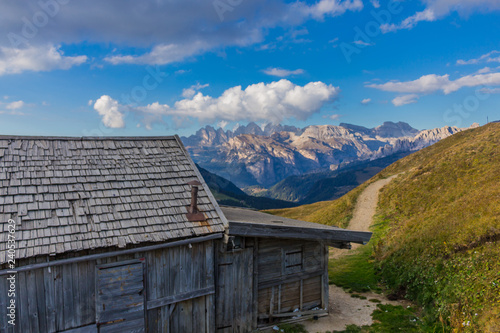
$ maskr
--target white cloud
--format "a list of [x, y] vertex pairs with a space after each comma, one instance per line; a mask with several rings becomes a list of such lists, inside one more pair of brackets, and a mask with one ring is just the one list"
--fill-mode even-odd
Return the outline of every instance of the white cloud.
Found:
[[[500, 51], [495, 50], [483, 55], [478, 58], [466, 60], [457, 60], [457, 65], [472, 65], [481, 63], [485, 62], [489, 63], [494, 62], [499, 62], [500, 64]], [[498, 57], [494, 57], [495, 55], [499, 55]]]
[[337, 114], [332, 114], [334, 115], [331, 115], [328, 117], [332, 120], [337, 120], [341, 118], [341, 115]]
[[481, 69], [480, 68], [477, 72], [476, 70], [476, 74], [482, 74], [491, 73], [492, 71], [493, 70], [489, 67], [485, 67]]
[[376, 44], [372, 43], [369, 43], [362, 40], [357, 40], [353, 42], [355, 44], [359, 46], [372, 46]]
[[325, 16], [338, 16], [343, 14], [347, 11], [359, 11], [363, 9], [363, 2], [360, 0], [320, 0], [319, 2], [311, 6], [308, 6], [301, 2], [295, 4], [299, 4], [303, 14], [308, 15], [315, 19], [320, 20], [324, 19]]
[[411, 94], [407, 95], [399, 96], [392, 100], [393, 105], [394, 105], [397, 107], [409, 104], [416, 103], [419, 96], [415, 94]]
[[142, 107], [123, 106], [108, 96], [102, 96], [96, 103], [94, 107], [103, 118], [103, 123], [109, 127], [124, 127], [123, 110], [128, 109], [143, 117], [146, 128], [151, 128], [152, 123], [163, 122], [163, 117], [170, 117], [178, 124], [191, 119], [196, 119], [202, 123], [210, 124], [217, 120], [230, 122], [237, 121], [269, 121], [275, 123], [279, 123], [288, 118], [294, 118], [304, 120], [320, 110], [322, 106], [335, 100], [339, 93], [340, 89], [322, 82], [311, 82], [303, 86], [296, 85], [285, 79], [276, 82], [252, 84], [243, 90], [241, 86], [232, 87], [223, 92], [221, 96], [215, 98], [199, 92], [191, 98], [186, 98], [178, 101], [172, 106], [156, 102]]
[[56, 69], [68, 69], [86, 62], [88, 57], [84, 56], [76, 56], [72, 57], [64, 56], [62, 52], [55, 46], [51, 45], [46, 45], [42, 46], [31, 46], [24, 48], [0, 47], [0, 76], [8, 74], [17, 74], [26, 71], [48, 71]]
[[304, 69], [289, 70], [278, 68], [269, 68], [265, 70], [262, 71], [266, 74], [272, 76], [282, 77], [286, 77], [292, 75], [299, 75], [304, 73]]
[[154, 46], [150, 52], [138, 56], [126, 55], [119, 55], [106, 57], [104, 60], [114, 65], [123, 64], [146, 64], [163, 65], [184, 60], [188, 57], [200, 54], [213, 48], [217, 45], [210, 44], [206, 41], [198, 40], [199, 41], [177, 44], [162, 44]]
[[399, 30], [404, 29], [412, 29], [419, 22], [423, 21], [427, 21], [431, 22], [436, 20], [435, 12], [431, 9], [427, 9], [423, 11], [418, 12], [402, 21], [400, 24], [384, 24], [380, 27], [382, 32], [385, 33]]
[[223, 129], [230, 123], [224, 120], [221, 121], [220, 120], [217, 124], [217, 126]]
[[124, 116], [124, 107], [120, 105], [117, 101], [106, 95], [102, 95], [94, 104], [94, 109], [101, 115], [103, 124], [107, 127], [112, 128], [121, 128], [125, 127]]
[[328, 43], [333, 44], [332, 46], [336, 48], [337, 46], [338, 48], [338, 44], [339, 38], [337, 37], [335, 38], [334, 38], [328, 41]]
[[367, 99], [363, 99], [361, 102], [361, 103], [366, 105], [367, 104], [371, 103], [372, 99], [371, 101], [371, 98], [365, 98]]
[[209, 84], [204, 84], [202, 85], [198, 83], [197, 84], [185, 89], [183, 89], [182, 96], [186, 98], [190, 98], [194, 96], [196, 93], [198, 91], [209, 86]]
[[6, 111], [1, 111], [0, 109], [0, 114], [4, 114], [13, 115], [23, 116], [27, 114], [24, 113], [16, 110], [9, 111], [8, 112]]
[[370, 0], [371, 3], [374, 8], [380, 8], [380, 4], [379, 0]]
[[[227, 47], [245, 47], [264, 42], [268, 30], [278, 27], [292, 31], [296, 27], [302, 27], [304, 22], [311, 19], [322, 20], [326, 17], [339, 16], [348, 11], [360, 11], [363, 7], [363, 0], [316, 0], [312, 5], [306, 0], [289, 2], [281, 0], [227, 1], [208, 1], [200, 0], [180, 1], [127, 1], [125, 6], [122, 0], [109, 0], [63, 1], [57, 1], [60, 5], [56, 15], [49, 15], [49, 22], [35, 32], [27, 39], [23, 33], [26, 24], [24, 18], [31, 19], [35, 13], [45, 13], [40, 4], [50, 3], [46, 1], [0, 1], [0, 12], [2, 16], [0, 23], [0, 31], [9, 32], [7, 38], [0, 38], [0, 46], [36, 44], [78, 44], [83, 40], [89, 44], [120, 45], [125, 49], [134, 51], [130, 53], [120, 49], [111, 51], [104, 60], [112, 65], [127, 64], [142, 64], [161, 65], [182, 61], [207, 52], [219, 52]], [[225, 4], [225, 12], [221, 16], [216, 7], [216, 2]], [[306, 42], [306, 39], [298, 38], [293, 42]], [[295, 34], [300, 34], [308, 30], [300, 29]]]
[[500, 88], [484, 88], [480, 89], [480, 92], [484, 94], [500, 94]]
[[17, 101], [15, 101], [7, 104], [6, 107], [6, 109], [12, 110], [16, 110], [21, 108], [26, 104], [21, 100]]
[[459, 15], [463, 16], [467, 16], [475, 12], [492, 12], [500, 9], [500, 1], [496, 0], [421, 0], [425, 3], [426, 7], [423, 11], [418, 12], [402, 21], [400, 24], [386, 24], [380, 27], [383, 33], [403, 29], [410, 29], [417, 25], [419, 22], [426, 21], [434, 21], [447, 16], [452, 12], [458, 12]]
[[380, 90], [401, 93], [422, 93], [426, 94], [441, 91], [445, 94], [448, 94], [456, 91], [464, 87], [474, 87], [484, 85], [500, 85], [500, 73], [488, 73], [486, 74], [479, 74], [463, 76], [455, 80], [450, 80], [448, 74], [440, 76], [435, 74], [425, 75], [416, 80], [403, 82], [397, 81], [393, 81], [382, 84], [372, 84], [366, 86]]

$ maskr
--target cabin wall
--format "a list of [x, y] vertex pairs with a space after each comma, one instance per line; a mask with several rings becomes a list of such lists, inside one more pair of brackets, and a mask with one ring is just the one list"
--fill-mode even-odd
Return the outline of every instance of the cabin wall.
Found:
[[[292, 318], [282, 315], [295, 311], [322, 310], [327, 311], [328, 297], [327, 251], [329, 247], [317, 242], [263, 238], [259, 238], [257, 249], [257, 267], [258, 273], [257, 290], [258, 324], [262, 326], [278, 321]], [[282, 316], [274, 316], [280, 314]]]
[[[17, 273], [16, 305], [17, 309], [16, 327], [11, 332], [62, 332], [84, 327], [86, 332], [97, 332], [96, 315], [96, 290], [97, 272], [102, 265], [114, 266], [126, 262], [143, 262], [144, 272], [144, 293], [145, 323], [148, 332], [215, 332], [215, 303], [214, 240], [188, 245], [113, 257], [21, 272]], [[46, 262], [48, 257], [18, 261], [17, 267], [40, 262]], [[7, 295], [7, 283], [1, 283], [0, 290], [1, 295]], [[4, 332], [8, 326], [4, 317], [0, 322], [0, 331]], [[0, 297], [0, 307], [6, 306], [6, 297]]]

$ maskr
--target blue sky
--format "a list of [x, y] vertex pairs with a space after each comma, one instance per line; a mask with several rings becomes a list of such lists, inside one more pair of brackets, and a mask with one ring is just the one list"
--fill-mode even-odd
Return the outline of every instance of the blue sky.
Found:
[[207, 124], [228, 129], [253, 121], [259, 124], [271, 122], [305, 126], [313, 124], [337, 124], [344, 122], [373, 127], [385, 121], [405, 121], [419, 129], [449, 126], [464, 127], [500, 118], [500, 2], [496, 0], [452, 0], [392, 1], [328, 0], [286, 2], [278, 0], [138, 1], [129, 0], [85, 1], [53, 0], [29, 1], [1, 0], [0, 8], [0, 134], [9, 135], [119, 136], [189, 134]]

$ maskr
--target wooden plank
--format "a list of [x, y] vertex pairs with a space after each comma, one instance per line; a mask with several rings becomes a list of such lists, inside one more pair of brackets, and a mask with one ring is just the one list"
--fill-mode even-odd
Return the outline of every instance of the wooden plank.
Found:
[[[107, 259], [111, 257], [115, 257], [119, 255], [132, 254], [143, 252], [152, 251], [158, 249], [181, 246], [182, 245], [198, 243], [223, 238], [223, 233], [215, 233], [207, 236], [196, 237], [183, 240], [164, 243], [138, 248], [134, 248], [118, 251], [106, 252], [83, 256], [79, 256], [70, 258], [35, 264], [30, 264], [18, 267], [13, 271], [19, 272], [37, 269], [41, 268], [59, 266], [71, 263], [103, 259]], [[0, 276], [9, 274], [10, 270], [0, 270]]]
[[153, 300], [147, 302], [147, 311], [155, 308], [161, 307], [172, 304], [182, 302], [187, 300], [205, 296], [208, 295], [215, 294], [215, 286], [204, 288], [197, 290], [187, 292], [165, 297], [159, 299]]
[[253, 250], [253, 281], [252, 285], [253, 295], [252, 294], [253, 300], [252, 312], [253, 316], [253, 323], [252, 328], [256, 328], [258, 324], [258, 286], [259, 276], [258, 261], [259, 243], [257, 238], [253, 238], [254, 249]]
[[[320, 314], [324, 314], [326, 311], [322, 309], [318, 310], [316, 310], [300, 311], [294, 312], [278, 313], [273, 314], [273, 317], [278, 318], [293, 317], [301, 315], [302, 316]], [[268, 318], [264, 315], [260, 315], [260, 319], [266, 319]]]
[[329, 286], [328, 267], [329, 251], [328, 246], [324, 246], [323, 261], [324, 273], [322, 279], [322, 308], [327, 310], [328, 312], [329, 308]]
[[300, 280], [300, 298], [299, 309], [302, 310], [303, 310], [303, 280]]
[[[217, 245], [222, 241], [212, 241], [203, 243], [204, 248], [205, 260], [205, 286], [215, 286], [216, 276], [215, 278], [216, 265], [215, 254]], [[205, 297], [205, 302], [206, 316], [205, 320], [206, 326], [206, 332], [215, 332], [216, 326], [216, 295], [209, 295]]]
[[283, 284], [281, 288], [282, 292], [281, 293], [281, 312], [291, 312], [296, 309], [300, 309], [300, 301], [301, 297], [300, 292], [300, 287], [301, 281], [296, 282], [288, 283]]
[[124, 320], [124, 321], [107, 325], [103, 325], [99, 327], [99, 333], [125, 333], [123, 332], [132, 333], [144, 333], [145, 331], [144, 322], [142, 317], [137, 319], [129, 320]]
[[232, 327], [233, 322], [232, 309], [233, 311], [232, 286], [233, 277], [232, 274], [233, 262], [228, 262], [230, 255], [223, 253], [217, 253], [218, 270], [217, 273], [217, 286], [216, 319], [216, 324], [217, 330], [226, 327]]
[[[3, 280], [2, 280], [0, 284], [0, 309], [2, 309], [2, 311], [0, 311], [0, 316], [2, 316], [0, 320], [0, 331], [3, 332], [8, 332], [7, 329], [10, 325], [8, 323], [9, 320], [11, 320], [7, 315], [9, 310], [7, 308], [9, 304], [10, 300], [10, 297], [8, 297], [8, 293], [9, 286], [8, 288], [9, 283], [7, 281]], [[19, 316], [19, 313], [16, 313], [16, 316]], [[17, 277], [16, 275], [16, 279], [17, 281]], [[19, 305], [16, 306], [19, 307]]]
[[36, 294], [35, 294], [37, 305], [37, 313], [39, 325], [40, 332], [48, 332], [47, 325], [47, 317], [48, 317], [45, 299], [46, 297], [45, 293], [44, 278], [44, 273], [43, 269], [39, 269], [32, 272], [32, 280], [29, 282], [36, 285]]
[[64, 308], [62, 312], [64, 316], [63, 329], [65, 330], [79, 326], [74, 322], [76, 321], [75, 314], [75, 307], [73, 291], [73, 283], [74, 279], [72, 273], [71, 264], [62, 266], [62, 276], [63, 298], [63, 304]]
[[[170, 268], [168, 272], [169, 274], [169, 295], [175, 295], [180, 294], [180, 275], [181, 265], [180, 250], [178, 246], [173, 248], [169, 249], [169, 258]], [[169, 326], [169, 332], [173, 333], [175, 332], [179, 332], [179, 320], [178, 315], [179, 309], [176, 303], [171, 305], [169, 310], [173, 310], [166, 313], [162, 310], [162, 318], [168, 320]]]
[[336, 229], [330, 230], [322, 228], [295, 227], [280, 225], [267, 225], [263, 224], [229, 221], [229, 231], [231, 235], [236, 235], [248, 237], [264, 237], [286, 239], [297, 239], [321, 241], [327, 244], [334, 244], [340, 242], [351, 242], [365, 244], [370, 240], [372, 233], [370, 232], [353, 231], [342, 229]]
[[26, 278], [25, 281], [25, 291], [28, 296], [28, 306], [30, 327], [33, 332], [40, 332], [37, 303], [37, 286], [35, 272], [31, 271], [25, 273]]
[[252, 286], [254, 285], [253, 281], [254, 277], [253, 272], [254, 265], [253, 260], [253, 248], [245, 249], [245, 261], [242, 265], [244, 272], [244, 278], [241, 280], [244, 281], [244, 285], [249, 287], [241, 288], [242, 294], [242, 312], [241, 310], [242, 318], [242, 326], [240, 332], [248, 332], [254, 329], [253, 318], [253, 313], [254, 303], [253, 298], [254, 294]]
[[193, 328], [192, 315], [193, 300], [189, 298], [189, 300], [184, 301], [177, 304], [177, 307], [180, 307], [179, 316], [180, 329], [179, 332], [194, 332]]
[[56, 320], [56, 326], [58, 331], [62, 331], [65, 330], [64, 319], [65, 319], [64, 310], [60, 308], [64, 305], [64, 301], [63, 278], [63, 266], [58, 266], [54, 267], [51, 267], [52, 273], [54, 277], [54, 290], [55, 294], [54, 301], [56, 313], [55, 312]]
[[321, 276], [324, 272], [322, 269], [321, 271], [317, 271], [309, 273], [301, 273], [290, 276], [286, 276], [276, 279], [268, 281], [260, 282], [259, 280], [258, 290], [268, 288], [273, 286], [277, 286], [281, 284], [286, 283], [298, 281], [303, 279], [306, 280], [310, 278]]
[[[139, 332], [145, 330], [145, 324], [144, 299], [143, 295], [144, 291], [144, 266], [142, 261], [137, 261], [124, 265], [116, 262], [116, 266], [109, 266], [97, 269], [97, 293], [96, 297], [97, 311], [96, 317], [98, 323], [105, 324], [106, 330], [105, 331], [113, 332], [118, 327], [125, 327], [130, 330]], [[112, 325], [106, 322], [115, 321]]]
[[206, 322], [206, 332], [215, 332], [216, 327], [215, 308], [216, 300], [216, 296], [214, 295], [209, 295], [205, 297], [206, 303], [205, 308], [206, 306], [207, 311]]
[[93, 324], [89, 325], [77, 328], [71, 329], [64, 331], [60, 332], [63, 333], [98, 333], [97, 325], [96, 324]]
[[[205, 285], [203, 277], [205, 273], [205, 267], [204, 244], [193, 244], [192, 255], [193, 279], [193, 285], [192, 287], [195, 291], [200, 289]], [[204, 318], [206, 317], [205, 310], [205, 301], [204, 297], [199, 297], [201, 298], [192, 299], [192, 315], [191, 319], [193, 328], [202, 331], [205, 326], [205, 322]]]

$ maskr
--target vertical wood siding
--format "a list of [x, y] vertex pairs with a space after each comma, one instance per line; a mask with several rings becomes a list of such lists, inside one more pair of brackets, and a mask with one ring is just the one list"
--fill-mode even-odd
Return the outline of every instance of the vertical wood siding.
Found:
[[[215, 290], [214, 253], [214, 240], [195, 244], [146, 252], [124, 255], [89, 261], [17, 273], [17, 283], [16, 302], [17, 308], [15, 332], [25, 333], [32, 332], [97, 332], [96, 325], [96, 266], [127, 261], [134, 259], [145, 258], [145, 269], [146, 307], [148, 302], [191, 293], [195, 296], [189, 299], [148, 309], [146, 313], [147, 332], [215, 332], [215, 297], [213, 293], [196, 297], [196, 292], [204, 288]], [[32, 259], [20, 261], [19, 266], [48, 261], [45, 257], [37, 260]], [[0, 322], [0, 331], [4, 333], [7, 324], [3, 317]], [[6, 284], [0, 284], [0, 292], [6, 295]], [[119, 330], [120, 333], [134, 331], [128, 326]], [[6, 301], [6, 297], [1, 296], [0, 301], [2, 308]]]
[[300, 241], [260, 238], [258, 245], [257, 267], [258, 271], [258, 313], [260, 325], [267, 325], [274, 322], [273, 314], [293, 312], [295, 310], [308, 310], [323, 306], [325, 296], [322, 292], [324, 283], [327, 279], [327, 262], [324, 256], [325, 247], [317, 242]]

